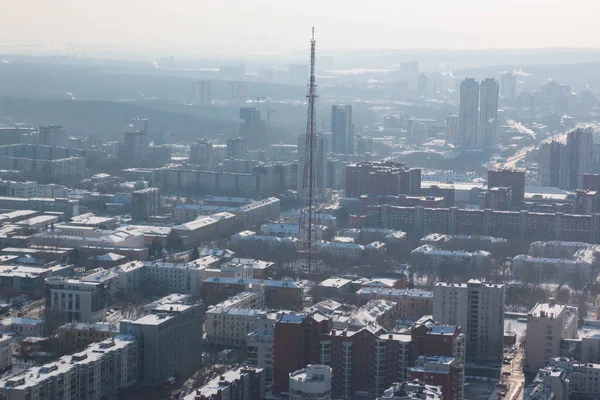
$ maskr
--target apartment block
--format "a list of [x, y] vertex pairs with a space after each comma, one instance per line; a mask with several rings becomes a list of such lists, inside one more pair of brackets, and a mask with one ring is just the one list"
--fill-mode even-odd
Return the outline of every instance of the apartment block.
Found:
[[182, 397], [183, 400], [209, 400], [213, 399], [222, 400], [263, 400], [266, 396], [266, 388], [265, 373], [263, 369], [244, 366], [237, 366], [232, 369], [225, 372], [217, 376], [201, 387], [196, 389], [192, 389], [190, 393]]
[[120, 332], [134, 337], [139, 341], [140, 348], [138, 362], [139, 383], [146, 385], [155, 385], [162, 382], [166, 382], [168, 378], [175, 376], [181, 379], [186, 379], [199, 369], [202, 364], [202, 338], [203, 334], [202, 309], [200, 304], [167, 303], [156, 306], [149, 314], [134, 321], [124, 320], [120, 322]]
[[525, 351], [527, 367], [530, 370], [536, 370], [546, 365], [551, 358], [559, 356], [560, 346], [561, 340], [577, 338], [577, 333], [578, 315], [577, 308], [558, 304], [552, 298], [549, 303], [539, 303], [528, 313], [527, 320], [526, 344]]
[[246, 347], [248, 336], [251, 332], [256, 332], [258, 326], [264, 322], [270, 324], [268, 313], [262, 310], [239, 308], [228, 308], [216, 307], [209, 309], [206, 313], [206, 342], [210, 344], [233, 347]]
[[356, 292], [356, 305], [361, 306], [372, 300], [385, 300], [393, 302], [397, 304], [398, 314], [399, 318], [404, 319], [418, 319], [425, 315], [431, 314], [433, 309], [433, 292], [419, 289], [399, 289], [380, 287], [363, 287]]
[[138, 354], [138, 344], [136, 340], [129, 336], [120, 335], [114, 338], [98, 343], [92, 344], [83, 351], [62, 357], [55, 361], [38, 367], [32, 367], [12, 376], [0, 380], [0, 396], [8, 400], [25, 400], [29, 399], [48, 400], [63, 398], [78, 400], [110, 398], [116, 398], [121, 391], [132, 386], [137, 382]]
[[464, 284], [457, 284], [438, 282], [433, 289], [433, 318], [442, 324], [460, 326], [466, 337], [466, 361], [482, 364], [492, 364], [501, 362], [504, 345], [504, 317], [505, 287], [501, 284], [484, 283], [477, 280], [471, 280]]

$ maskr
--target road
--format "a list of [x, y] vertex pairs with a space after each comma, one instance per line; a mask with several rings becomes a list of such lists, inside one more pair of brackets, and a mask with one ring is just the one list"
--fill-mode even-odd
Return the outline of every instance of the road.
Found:
[[[501, 381], [509, 385], [509, 389], [507, 393], [504, 397], [507, 400], [515, 400], [521, 397], [524, 389], [525, 377], [522, 370], [523, 364], [523, 349], [519, 348], [510, 365], [502, 365]], [[504, 398], [501, 395], [497, 395], [498, 399]], [[510, 375], [506, 375], [504, 374], [510, 371]]]
[[523, 159], [524, 159], [527, 154], [528, 151], [532, 150], [535, 146], [528, 146], [520, 150], [514, 155], [510, 157], [507, 160], [505, 164], [504, 162], [503, 168], [508, 169], [510, 169], [515, 168], [518, 163], [519, 162]]

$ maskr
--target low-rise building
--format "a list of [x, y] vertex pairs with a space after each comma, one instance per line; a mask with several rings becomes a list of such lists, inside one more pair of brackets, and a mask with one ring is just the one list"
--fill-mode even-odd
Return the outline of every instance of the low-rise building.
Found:
[[567, 280], [571, 281], [577, 279], [581, 282], [588, 282], [591, 278], [591, 273], [595, 257], [591, 251], [587, 250], [578, 250], [575, 260], [560, 258], [542, 258], [525, 255], [518, 255], [513, 257], [511, 270], [514, 277], [522, 281], [529, 281], [554, 283], [561, 283]]
[[442, 387], [442, 398], [453, 399], [460, 400], [464, 398], [464, 372], [462, 362], [454, 357], [432, 356], [419, 356], [415, 362], [415, 366], [411, 368], [409, 374], [411, 379], [415, 379], [428, 385], [438, 386]]
[[452, 266], [465, 266], [468, 268], [484, 268], [490, 264], [491, 260], [491, 256], [488, 252], [480, 250], [473, 252], [460, 251], [442, 250], [431, 245], [425, 244], [411, 251], [411, 256], [414, 267], [420, 269], [431, 269], [436, 270], [445, 265]]
[[64, 354], [69, 354], [79, 351], [93, 343], [103, 341], [114, 337], [118, 334], [118, 330], [115, 325], [104, 323], [94, 323], [72, 322], [64, 325], [58, 328], [57, 335], [60, 351]]
[[208, 216], [204, 216], [192, 221], [174, 227], [173, 231], [182, 238], [184, 245], [189, 246], [198, 246], [204, 241], [212, 240], [229, 235], [234, 231], [236, 222], [236, 215], [227, 212], [223, 212]]
[[398, 317], [404, 319], [418, 319], [424, 315], [432, 314], [433, 304], [433, 292], [419, 289], [392, 289], [377, 287], [364, 287], [356, 292], [356, 304], [360, 306], [365, 304], [371, 300], [377, 300], [381, 299], [390, 301], [396, 303], [398, 311]]
[[207, 400], [211, 399], [226, 400], [263, 400], [266, 396], [265, 369], [243, 366], [238, 366], [233, 369], [217, 376], [213, 379], [203, 386], [194, 390], [190, 393], [183, 397], [183, 400]]
[[385, 390], [382, 396], [376, 399], [379, 400], [442, 400], [444, 399], [441, 386], [436, 386], [428, 384], [419, 380], [418, 380], [399, 383], [394, 383], [389, 389]]
[[144, 273], [146, 278], [153, 286], [158, 288], [166, 293], [189, 293], [199, 295], [202, 284], [205, 278], [205, 273], [206, 267], [202, 265], [198, 265], [191, 263], [175, 263], [151, 261], [147, 261], [143, 263], [145, 269]]
[[203, 283], [203, 287], [202, 294], [204, 302], [208, 305], [214, 305], [230, 297], [247, 290], [254, 290], [254, 287], [264, 286], [265, 306], [270, 309], [301, 310], [301, 304], [302, 288], [297, 284], [291, 281], [227, 278], [216, 277], [206, 279]]
[[2, 333], [14, 333], [23, 337], [40, 337], [44, 336], [44, 321], [40, 319], [19, 317], [8, 317], [0, 320], [0, 329]]
[[303, 400], [307, 399], [320, 400], [331, 400], [332, 367], [325, 365], [309, 365], [305, 368], [293, 372], [289, 374], [289, 396], [290, 400]]
[[269, 319], [266, 311], [253, 309], [216, 307], [206, 311], [206, 339], [207, 343], [215, 345], [241, 347], [245, 347], [247, 343], [248, 334], [257, 330], [257, 327], [261, 320]]

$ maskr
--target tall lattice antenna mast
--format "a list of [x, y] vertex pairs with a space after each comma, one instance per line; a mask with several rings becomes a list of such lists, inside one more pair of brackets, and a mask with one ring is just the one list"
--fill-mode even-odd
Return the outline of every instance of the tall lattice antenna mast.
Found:
[[317, 191], [317, 175], [315, 158], [317, 151], [317, 141], [315, 111], [315, 101], [317, 97], [315, 79], [315, 47], [316, 43], [314, 35], [314, 27], [312, 28], [311, 47], [310, 74], [307, 97], [308, 101], [308, 109], [307, 126], [304, 153], [299, 156], [304, 158], [302, 190], [301, 196], [303, 201], [299, 224], [299, 228], [301, 244], [300, 252], [301, 260], [305, 263], [310, 273], [313, 266], [317, 261], [315, 244], [316, 240], [315, 222], [313, 216], [314, 208], [317, 203], [316, 199]]

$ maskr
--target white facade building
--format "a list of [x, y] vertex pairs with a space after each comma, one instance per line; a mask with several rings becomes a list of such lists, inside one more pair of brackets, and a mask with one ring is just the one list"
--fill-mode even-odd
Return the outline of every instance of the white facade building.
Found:
[[572, 278], [577, 277], [583, 282], [588, 282], [591, 277], [591, 271], [595, 258], [594, 254], [588, 250], [579, 250], [575, 260], [559, 258], [543, 258], [533, 257], [526, 255], [517, 255], [512, 260], [512, 273], [515, 278], [521, 280], [534, 280], [537, 282], [548, 282], [561, 283]]
[[546, 365], [552, 357], [556, 357], [559, 355], [561, 339], [573, 339], [577, 337], [578, 312], [576, 307], [572, 307], [556, 304], [552, 298], [549, 303], [539, 303], [528, 313], [527, 320], [526, 342], [525, 351], [527, 367], [530, 370], [536, 370]]
[[466, 339], [466, 353], [468, 362], [484, 363], [500, 361], [504, 346], [504, 315], [505, 289], [504, 285], [487, 283], [472, 279], [465, 284], [457, 284], [438, 282], [433, 289], [433, 318], [441, 324], [459, 326], [464, 330]]
[[411, 251], [411, 257], [413, 262], [413, 266], [419, 268], [436, 269], [443, 265], [465, 265], [471, 268], [483, 268], [491, 262], [491, 254], [485, 251], [479, 250], [474, 252], [443, 250], [429, 244], [425, 244]]
[[256, 331], [259, 321], [269, 319], [266, 311], [253, 309], [227, 308], [216, 307], [206, 311], [206, 342], [214, 345], [235, 346], [246, 346], [249, 333]]
[[289, 394], [290, 400], [303, 400], [307, 399], [316, 400], [331, 400], [332, 368], [326, 365], [308, 365], [307, 367], [289, 374]]

